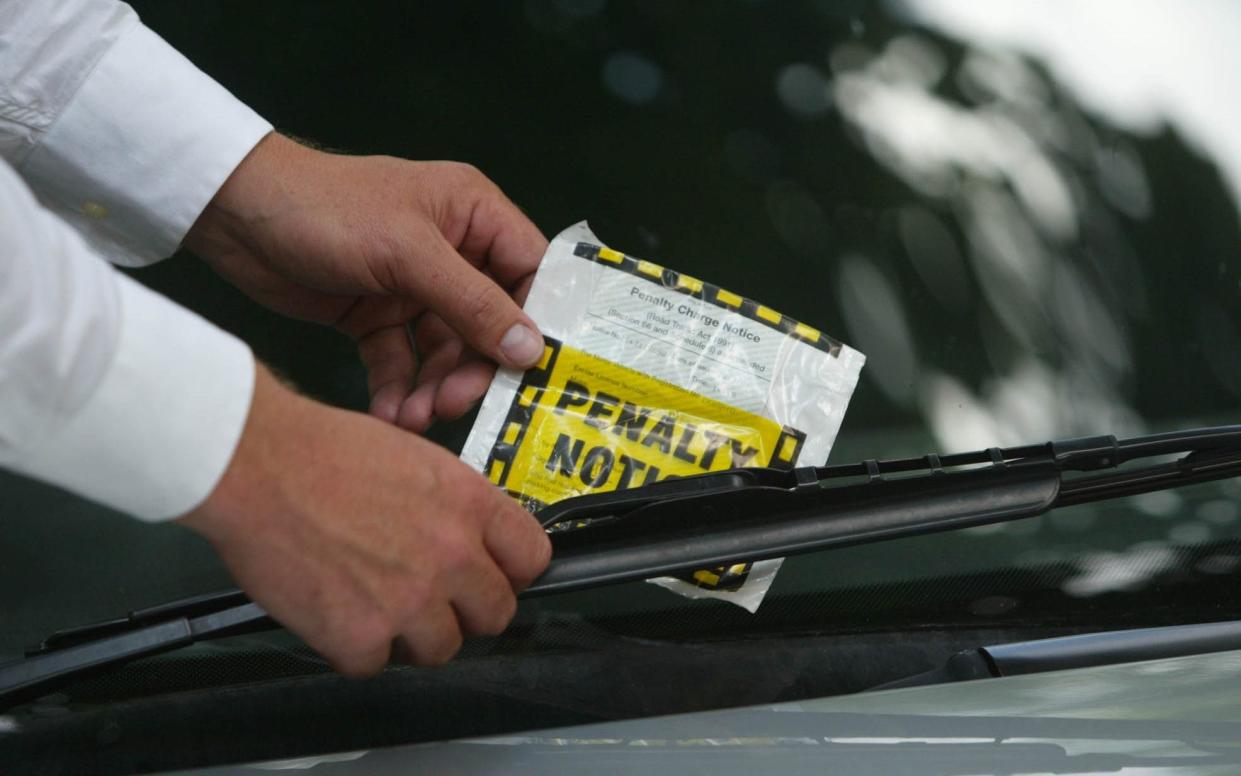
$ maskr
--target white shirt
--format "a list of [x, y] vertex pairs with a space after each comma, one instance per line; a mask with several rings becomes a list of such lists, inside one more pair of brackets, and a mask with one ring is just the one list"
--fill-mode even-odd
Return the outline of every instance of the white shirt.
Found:
[[210, 493], [232, 457], [249, 409], [254, 379], [254, 360], [246, 344], [121, 274], [108, 264], [143, 265], [169, 256], [230, 173], [272, 127], [141, 24], [130, 7], [112, 0], [0, 0], [0, 207], [0, 465], [152, 521], [187, 513]]

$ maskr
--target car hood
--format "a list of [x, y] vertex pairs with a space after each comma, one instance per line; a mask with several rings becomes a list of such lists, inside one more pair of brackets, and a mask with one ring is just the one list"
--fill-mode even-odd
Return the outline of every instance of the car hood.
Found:
[[1241, 650], [1153, 661], [869, 693], [782, 704], [541, 730], [520, 734], [436, 743], [194, 771], [200, 774], [254, 774], [265, 770], [308, 769], [327, 775], [433, 773], [464, 774], [574, 772], [608, 773], [709, 771], [713, 774], [794, 773], [913, 774], [1154, 772], [1185, 774], [1236, 773], [1241, 766]]

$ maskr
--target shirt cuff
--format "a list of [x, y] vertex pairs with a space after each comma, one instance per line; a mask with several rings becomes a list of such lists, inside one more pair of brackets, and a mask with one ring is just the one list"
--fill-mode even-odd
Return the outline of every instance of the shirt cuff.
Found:
[[238, 443], [250, 409], [256, 370], [251, 352], [243, 342], [125, 276], [118, 276], [120, 328], [116, 352], [106, 374], [88, 401], [54, 436], [35, 448], [20, 469], [149, 522], [181, 516], [205, 500], [224, 473]]
[[22, 171], [50, 208], [82, 231], [93, 247], [115, 264], [146, 265], [171, 255], [222, 184], [260, 139], [272, 130], [272, 126], [145, 26], [135, 22], [106, 52], [60, 116], [22, 166]]

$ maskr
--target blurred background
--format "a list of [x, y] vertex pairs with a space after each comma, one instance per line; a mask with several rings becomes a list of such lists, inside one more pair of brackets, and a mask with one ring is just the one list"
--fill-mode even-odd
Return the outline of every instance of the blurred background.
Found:
[[[828, 332], [869, 357], [831, 461], [953, 451], [1101, 433], [1124, 435], [1241, 420], [1241, 132], [1241, 6], [1227, 0], [970, 3], [964, 0], [680, 2], [597, 0], [426, 3], [200, 2], [133, 2], [145, 22], [284, 132], [342, 151], [470, 161], [495, 180], [549, 236], [583, 218], [611, 246], [734, 289]], [[917, 617], [990, 622], [1013, 618], [1135, 623], [1236, 615], [1232, 589], [1241, 555], [1241, 487], [1227, 482], [1066, 510], [1034, 520], [790, 560], [756, 618], [719, 603], [689, 603], [644, 584], [541, 601], [520, 617], [584, 619], [599, 627], [669, 633], [692, 628], [856, 627]], [[176, 527], [143, 525], [35, 483], [0, 473], [0, 653], [15, 651], [55, 628], [231, 584], [206, 544]], [[330, 331], [267, 314], [187, 255], [181, 254], [135, 276], [248, 340], [261, 357], [325, 402], [365, 409], [365, 376], [347, 340]], [[472, 420], [434, 428], [433, 438], [457, 450]]]

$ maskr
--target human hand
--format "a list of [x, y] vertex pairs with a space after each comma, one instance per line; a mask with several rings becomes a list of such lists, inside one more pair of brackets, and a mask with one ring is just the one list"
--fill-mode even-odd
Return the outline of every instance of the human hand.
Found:
[[[486, 392], [497, 363], [521, 369], [533, 365], [542, 354], [543, 344], [535, 325], [519, 308], [548, 243], [540, 232], [489, 180], [471, 166], [448, 162], [417, 162], [387, 157], [351, 157], [315, 151], [273, 132], [260, 142], [227, 181], [187, 235], [186, 245], [229, 281], [261, 303], [285, 315], [334, 325], [355, 339], [368, 373], [372, 415], [414, 431], [425, 431], [436, 418], [452, 419], [466, 412]], [[416, 320], [413, 333], [417, 356], [406, 325]]]
[[357, 676], [373, 674], [385, 665], [394, 641], [413, 662], [426, 665], [443, 663], [456, 653], [464, 635], [501, 633], [515, 612], [516, 596], [545, 568], [551, 553], [549, 539], [536, 520], [514, 501], [440, 447], [362, 414], [327, 407], [285, 389], [260, 365], [251, 410], [239, 446], [224, 476], [204, 504], [178, 521], [209, 538], [241, 587], [279, 622], [298, 634], [340, 672]]

